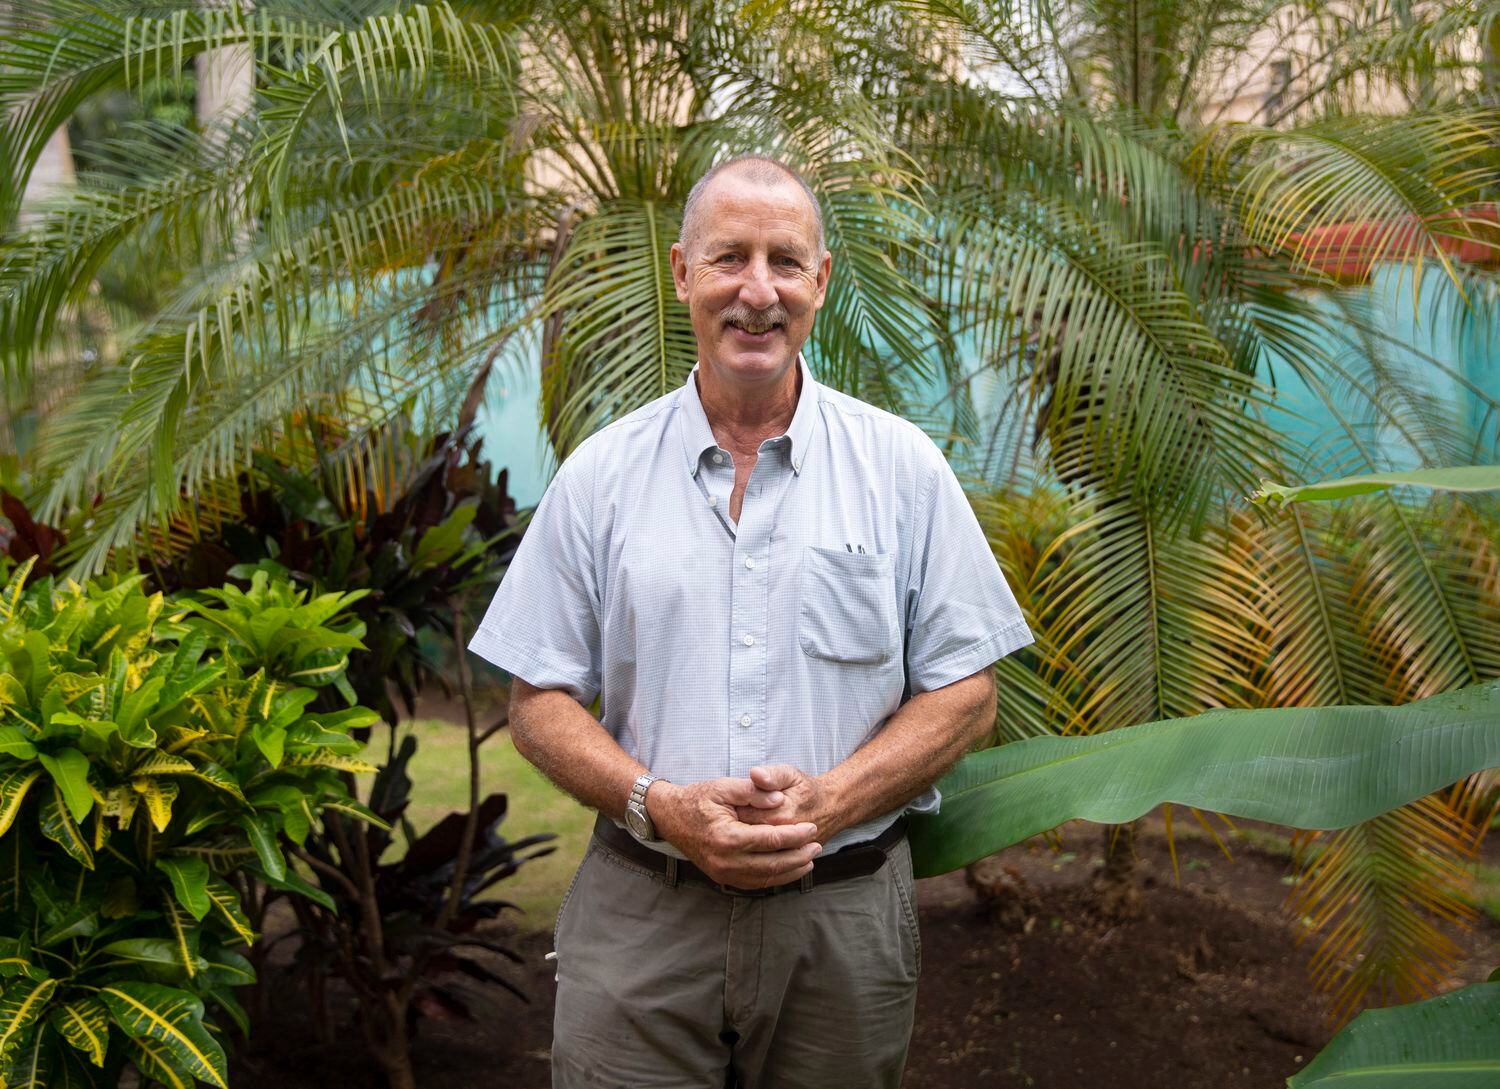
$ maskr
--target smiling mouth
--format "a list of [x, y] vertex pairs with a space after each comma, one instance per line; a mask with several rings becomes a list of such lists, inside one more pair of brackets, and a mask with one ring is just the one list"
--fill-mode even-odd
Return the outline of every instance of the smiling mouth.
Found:
[[728, 327], [748, 336], [762, 336], [783, 328], [783, 323], [774, 323], [765, 325], [744, 324], [731, 321], [726, 323]]

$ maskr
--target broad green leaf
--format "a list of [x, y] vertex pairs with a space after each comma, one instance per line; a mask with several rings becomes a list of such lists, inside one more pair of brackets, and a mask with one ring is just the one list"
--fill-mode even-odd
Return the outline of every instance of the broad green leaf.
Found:
[[165, 831], [171, 820], [172, 806], [179, 793], [178, 785], [169, 779], [150, 777], [139, 777], [132, 781], [133, 788], [140, 796], [146, 807], [155, 828], [160, 832]]
[[286, 869], [280, 877], [273, 877], [259, 862], [246, 866], [246, 869], [272, 887], [283, 891], [294, 892], [320, 905], [331, 912], [337, 914], [337, 904], [327, 892], [306, 880], [294, 870]]
[[389, 831], [392, 826], [364, 804], [347, 798], [337, 798], [329, 797], [322, 800], [319, 804], [323, 810], [330, 810], [352, 816], [384, 830]]
[[1466, 493], [1500, 491], [1500, 464], [1429, 469], [1402, 472], [1361, 474], [1295, 486], [1262, 481], [1261, 487], [1249, 497], [1253, 502], [1280, 505], [1301, 501], [1325, 501], [1382, 491], [1391, 486], [1404, 485]]
[[256, 981], [256, 974], [251, 963], [247, 958], [229, 950], [222, 949], [204, 958], [204, 968], [210, 979], [227, 986], [240, 986], [252, 984]]
[[195, 920], [201, 921], [212, 907], [207, 887], [210, 874], [207, 862], [199, 858], [175, 856], [167, 856], [156, 859], [156, 867], [169, 875], [177, 902], [194, 916]]
[[12, 825], [29, 789], [42, 773], [40, 769], [22, 767], [7, 772], [0, 776], [0, 836], [4, 835]]
[[102, 953], [133, 962], [168, 968], [182, 967], [177, 943], [167, 938], [151, 938], [143, 937], [118, 940], [107, 944], [101, 949]]
[[32, 759], [38, 754], [35, 747], [19, 727], [10, 725], [0, 726], [0, 756], [6, 756], [24, 760]]
[[275, 880], [283, 880], [287, 872], [285, 859], [276, 839], [276, 826], [274, 818], [268, 813], [242, 814], [239, 819], [239, 825], [246, 833], [268, 877]]
[[1166, 802], [1305, 829], [1333, 829], [1356, 824], [1433, 792], [1476, 771], [1500, 765], [1500, 684], [1497, 680], [1394, 707], [1370, 706], [1211, 711], [1194, 717], [1166, 720], [1085, 737], [1038, 737], [971, 754], [938, 783], [943, 802], [937, 814], [913, 816], [910, 827], [914, 866], [919, 877], [946, 873], [1075, 818], [1121, 825]]
[[108, 1011], [103, 1002], [96, 998], [89, 997], [76, 1000], [54, 1009], [50, 1016], [51, 1022], [69, 1044], [88, 1055], [94, 1065], [103, 1067], [108, 1043], [109, 1021]]
[[1327, 1045], [1302, 1071], [1287, 1080], [1291, 1089], [1332, 1089], [1347, 1086], [1351, 1089], [1493, 1089], [1500, 1081], [1500, 984], [1482, 982], [1423, 1002], [1362, 1012]]
[[251, 1030], [250, 1020], [247, 1013], [234, 996], [232, 988], [226, 985], [222, 985], [204, 989], [205, 998], [213, 1003], [229, 1015], [243, 1036], [249, 1037]]
[[113, 717], [118, 724], [121, 734], [126, 737], [138, 736], [142, 731], [146, 715], [154, 711], [161, 691], [165, 684], [165, 678], [157, 676], [149, 678], [123, 697]]
[[49, 948], [75, 938], [86, 937], [96, 932], [99, 927], [99, 912], [87, 903], [82, 903], [73, 906], [54, 923], [39, 935], [36, 944], [42, 948]]
[[286, 734], [285, 729], [263, 722], [257, 722], [252, 729], [254, 741], [264, 757], [273, 768], [277, 767], [282, 763]]
[[44, 980], [18, 979], [7, 985], [0, 997], [0, 1054], [4, 1053], [16, 1043], [25, 1029], [41, 1016], [59, 984], [58, 980], [49, 978]]
[[202, 1024], [203, 1007], [201, 1001], [188, 992], [158, 984], [139, 982], [124, 982], [105, 987], [99, 992], [119, 1025], [140, 1043], [155, 1043], [163, 1046], [171, 1061], [187, 1073], [220, 1089], [227, 1089], [227, 1071], [224, 1052]]
[[39, 814], [39, 825], [43, 835], [59, 844], [78, 863], [88, 869], [94, 869], [93, 851], [88, 838], [73, 818], [65, 804], [61, 790], [54, 784], [52, 795], [43, 802]]
[[37, 758], [54, 780], [74, 820], [81, 822], [93, 807], [94, 800], [88, 784], [89, 760], [83, 753], [73, 748], [64, 748], [53, 754], [41, 753]]
[[345, 734], [350, 730], [370, 726], [380, 721], [380, 713], [374, 710], [359, 705], [335, 712], [316, 712], [309, 715], [309, 719], [326, 730]]

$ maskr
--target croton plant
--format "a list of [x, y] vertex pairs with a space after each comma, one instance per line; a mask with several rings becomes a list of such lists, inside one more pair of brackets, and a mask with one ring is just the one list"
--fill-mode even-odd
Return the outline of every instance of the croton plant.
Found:
[[346, 692], [347, 653], [359, 647], [364, 625], [344, 612], [362, 592], [313, 594], [257, 571], [247, 591], [230, 586], [172, 598], [143, 592], [141, 576], [58, 585], [51, 577], [26, 584], [30, 561], [11, 572], [0, 600], [0, 1073], [4, 1089], [116, 1086], [129, 1063], [145, 1078], [173, 1088], [227, 1084], [223, 1038], [229, 1023], [246, 1020], [233, 991], [255, 979], [249, 961], [236, 950], [255, 939], [240, 899], [250, 877], [325, 902], [328, 897], [289, 866], [283, 845], [302, 842], [321, 813], [332, 808], [362, 819], [379, 820], [349, 796], [340, 772], [369, 770], [350, 731], [376, 721], [377, 713], [355, 705], [324, 713], [309, 707], [322, 686]]

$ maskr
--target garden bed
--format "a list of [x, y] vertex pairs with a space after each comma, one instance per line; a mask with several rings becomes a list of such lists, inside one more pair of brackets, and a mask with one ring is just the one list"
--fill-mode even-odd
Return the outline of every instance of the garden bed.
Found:
[[[1079, 825], [1066, 829], [1059, 849], [1034, 841], [1000, 855], [1009, 879], [1030, 890], [1025, 909], [1000, 916], [955, 874], [919, 883], [925, 965], [905, 1086], [909, 1089], [956, 1089], [969, 1086], [1138, 1089], [1216, 1089], [1238, 1085], [1274, 1089], [1316, 1053], [1331, 1031], [1302, 971], [1307, 951], [1294, 948], [1292, 927], [1281, 910], [1289, 867], [1270, 836], [1258, 847], [1236, 842], [1232, 864], [1209, 841], [1179, 832], [1180, 885], [1175, 884], [1159, 821], [1146, 821], [1136, 844], [1144, 888], [1138, 915], [1124, 922], [1100, 918], [1090, 886], [1104, 847], [1097, 828]], [[544, 931], [509, 936], [527, 962], [516, 975], [533, 998], [528, 1007], [497, 994], [498, 1017], [486, 1026], [424, 1023], [416, 1051], [423, 1089], [545, 1089], [553, 981], [542, 957], [551, 945]], [[237, 1084], [262, 1089], [360, 1089], [381, 1084], [356, 1030], [346, 1026], [333, 1046], [314, 1043], [299, 1003], [283, 1003], [264, 1033], [265, 1044], [239, 1060]], [[1491, 968], [1500, 927], [1487, 917], [1464, 939], [1471, 956], [1452, 978], [1453, 986], [1483, 978]]]

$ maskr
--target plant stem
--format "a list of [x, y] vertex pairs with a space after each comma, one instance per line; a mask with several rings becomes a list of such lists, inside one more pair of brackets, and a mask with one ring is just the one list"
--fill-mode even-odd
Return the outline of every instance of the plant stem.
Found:
[[463, 888], [478, 828], [480, 783], [479, 747], [481, 739], [477, 728], [473, 702], [472, 681], [465, 648], [466, 644], [463, 616], [463, 605], [461, 601], [453, 604], [453, 638], [457, 650], [460, 690], [465, 713], [469, 767], [469, 804], [448, 897], [435, 921], [438, 929], [446, 929], [458, 910], [463, 897]]

